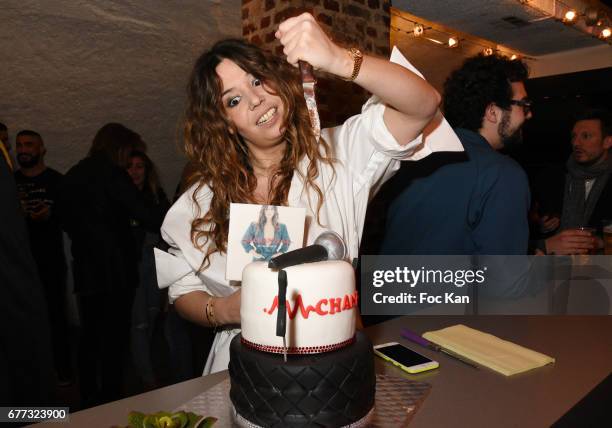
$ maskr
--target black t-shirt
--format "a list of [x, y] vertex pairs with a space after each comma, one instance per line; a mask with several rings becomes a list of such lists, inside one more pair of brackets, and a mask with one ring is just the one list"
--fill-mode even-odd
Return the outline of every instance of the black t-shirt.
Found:
[[20, 170], [14, 173], [19, 198], [26, 218], [32, 251], [35, 259], [41, 270], [46, 267], [63, 269], [65, 265], [64, 256], [62, 231], [57, 213], [57, 202], [62, 178], [62, 174], [50, 168], [46, 168], [42, 173], [34, 177], [27, 177]]

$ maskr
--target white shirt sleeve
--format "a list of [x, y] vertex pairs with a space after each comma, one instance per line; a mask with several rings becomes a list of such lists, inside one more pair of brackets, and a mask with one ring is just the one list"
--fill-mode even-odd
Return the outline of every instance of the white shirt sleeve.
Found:
[[[155, 252], [158, 283], [159, 288], [169, 287], [169, 299], [171, 303], [179, 297], [190, 292], [199, 290], [215, 296], [228, 296], [238, 288], [229, 284], [225, 277], [225, 255], [217, 252], [211, 255], [209, 266], [201, 270], [200, 269], [207, 247], [206, 243], [202, 249], [195, 248], [191, 240], [191, 224], [198, 212], [192, 197], [196, 187], [195, 185], [178, 199], [168, 212], [161, 228], [162, 238], [171, 246], [167, 253], [159, 250]], [[200, 216], [208, 211], [212, 194], [209, 188], [205, 186], [200, 191], [197, 198], [200, 209]]]
[[378, 97], [373, 96], [363, 105], [361, 114], [349, 118], [341, 125], [327, 130], [323, 135], [332, 146], [335, 159], [343, 165], [353, 180], [353, 192], [371, 188], [384, 177], [390, 176], [393, 172], [399, 168], [399, 160], [408, 159], [412, 153], [421, 143], [421, 136], [404, 146], [399, 144], [388, 130], [383, 120], [385, 105], [381, 103]]

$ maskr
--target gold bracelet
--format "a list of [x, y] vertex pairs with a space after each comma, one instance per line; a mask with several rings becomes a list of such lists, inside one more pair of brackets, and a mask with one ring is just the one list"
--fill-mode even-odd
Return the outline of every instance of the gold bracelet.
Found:
[[209, 326], [214, 327], [212, 328], [217, 328], [218, 324], [215, 317], [214, 310], [214, 296], [211, 296], [206, 305], [205, 312], [206, 312], [206, 316]]
[[210, 299], [208, 299], [206, 304], [205, 307], [205, 314], [207, 322], [210, 326], [210, 322], [209, 307]]
[[354, 81], [358, 75], [360, 71], [361, 66], [363, 59], [363, 54], [359, 49], [352, 47], [347, 51], [349, 55], [353, 60], [353, 70], [351, 76], [344, 80], [350, 81]]

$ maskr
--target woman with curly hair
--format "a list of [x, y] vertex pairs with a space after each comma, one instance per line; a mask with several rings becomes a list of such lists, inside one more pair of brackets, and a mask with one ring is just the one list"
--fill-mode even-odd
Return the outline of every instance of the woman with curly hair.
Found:
[[[189, 82], [189, 97], [184, 132], [186, 153], [198, 167], [191, 188], [181, 196], [169, 212], [162, 228], [162, 235], [170, 246], [170, 255], [158, 253], [158, 280], [161, 286], [170, 285], [169, 297], [183, 317], [202, 325], [219, 328], [205, 368], [204, 374], [226, 369], [229, 361], [229, 345], [240, 324], [240, 287], [225, 280], [225, 272], [230, 202], [305, 207], [307, 220], [304, 243], [311, 244], [323, 231], [333, 230], [344, 239], [351, 258], [357, 257], [367, 203], [373, 191], [399, 167], [398, 160], [425, 156], [434, 150], [418, 136], [436, 113], [440, 98], [436, 90], [423, 79], [401, 66], [388, 61], [364, 55], [362, 59], [333, 43], [308, 13], [281, 22], [275, 35], [282, 45], [285, 58], [280, 58], [257, 47], [238, 40], [220, 41], [197, 60]], [[310, 63], [314, 68], [354, 82], [374, 95], [363, 107], [361, 113], [335, 128], [324, 129], [318, 142], [312, 130], [297, 69], [298, 59]]]

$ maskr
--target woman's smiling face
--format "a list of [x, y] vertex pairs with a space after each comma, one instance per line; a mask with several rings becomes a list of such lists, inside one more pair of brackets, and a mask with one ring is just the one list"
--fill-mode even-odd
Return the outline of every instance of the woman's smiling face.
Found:
[[224, 58], [215, 69], [222, 83], [222, 103], [227, 115], [239, 133], [248, 145], [261, 149], [272, 147], [283, 142], [284, 127], [283, 120], [285, 110], [280, 97], [271, 93], [269, 89], [259, 80], [241, 68], [232, 61]]

